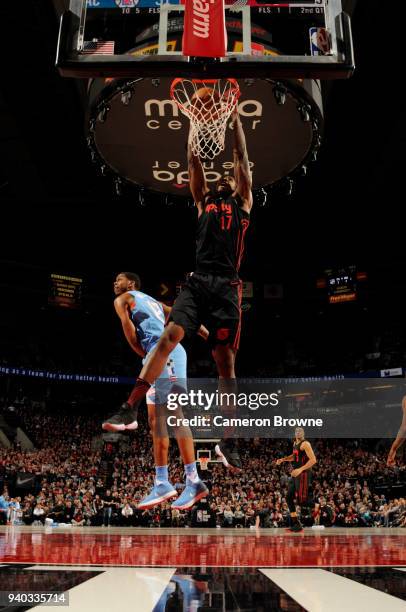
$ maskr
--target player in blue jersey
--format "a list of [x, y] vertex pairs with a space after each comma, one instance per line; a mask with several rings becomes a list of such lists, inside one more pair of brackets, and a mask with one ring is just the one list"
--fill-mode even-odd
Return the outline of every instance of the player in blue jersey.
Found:
[[[114, 292], [117, 297], [114, 302], [115, 309], [121, 321], [124, 334], [131, 348], [146, 362], [164, 330], [171, 308], [140, 291], [140, 280], [137, 274], [130, 272], [123, 272], [118, 274], [114, 283]], [[152, 435], [156, 476], [153, 490], [138, 505], [138, 509], [147, 509], [178, 495], [169, 480], [168, 471], [168, 460], [169, 438], [165, 424], [157, 413], [157, 405], [162, 402], [165, 391], [169, 392], [173, 384], [185, 385], [187, 374], [187, 357], [184, 349], [179, 343], [168, 357], [165, 367], [157, 381], [158, 389], [155, 384], [150, 387], [146, 397], [148, 417]], [[181, 456], [185, 466], [186, 478], [186, 485], [180, 497], [172, 504], [172, 508], [185, 509], [192, 507], [194, 503], [208, 494], [208, 490], [197, 474], [193, 438], [189, 427], [175, 428], [175, 433]], [[132, 412], [125, 425], [120, 418], [116, 423], [112, 418], [102, 424], [103, 430], [110, 431], [136, 430], [138, 423]], [[201, 327], [198, 333], [207, 339], [208, 333], [205, 328]]]

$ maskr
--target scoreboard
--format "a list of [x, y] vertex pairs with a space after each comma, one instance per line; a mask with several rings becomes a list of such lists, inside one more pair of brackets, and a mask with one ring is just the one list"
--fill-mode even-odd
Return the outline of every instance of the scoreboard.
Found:
[[349, 266], [345, 266], [326, 269], [323, 276], [317, 280], [317, 288], [327, 290], [328, 303], [333, 304], [356, 301], [359, 296], [359, 283], [367, 280], [367, 273], [359, 271], [354, 264]]
[[48, 299], [48, 303], [53, 306], [71, 309], [77, 309], [81, 307], [82, 295], [82, 289], [83, 279], [81, 278], [53, 273], [50, 276], [50, 286]]
[[[158, 37], [161, 6], [171, 7], [167, 24], [167, 51], [171, 53], [181, 53], [184, 24], [184, 2], [177, 0], [166, 2], [159, 0], [87, 0], [84, 29], [85, 53], [93, 52], [92, 42], [101, 40], [110, 42], [112, 55], [128, 54], [133, 55], [152, 55], [158, 53]], [[252, 43], [263, 45], [265, 53], [299, 56], [319, 55], [314, 37], [326, 27], [326, 0], [314, 0], [310, 2], [292, 0], [288, 3], [276, 3], [265, 0], [247, 0], [246, 4], [240, 4], [234, 0], [225, 0], [226, 16], [226, 26], [229, 38], [227, 52], [232, 53], [241, 52], [242, 24], [237, 25], [237, 20], [241, 18], [241, 6], [250, 6], [252, 24], [251, 29]], [[141, 44], [149, 35], [149, 45]]]
[[[159, 0], [87, 0], [87, 8], [91, 10], [110, 9], [116, 10], [120, 9], [124, 14], [128, 14], [127, 9], [146, 8], [158, 7], [163, 3]], [[298, 8], [309, 9], [323, 9], [325, 5], [325, 0], [313, 0], [313, 2], [303, 2], [303, 0], [292, 0], [287, 3], [276, 3], [265, 0], [247, 0], [246, 5], [251, 7], [264, 6], [280, 10], [279, 12], [294, 10]], [[181, 0], [170, 0], [170, 5], [176, 5], [185, 4]], [[225, 5], [230, 8], [235, 2], [235, 0], [226, 0]], [[305, 10], [300, 12], [306, 13], [308, 11]]]
[[336, 269], [326, 271], [327, 283], [328, 298], [330, 304], [354, 301], [357, 299], [357, 290], [355, 274], [355, 266], [351, 266], [344, 268]]

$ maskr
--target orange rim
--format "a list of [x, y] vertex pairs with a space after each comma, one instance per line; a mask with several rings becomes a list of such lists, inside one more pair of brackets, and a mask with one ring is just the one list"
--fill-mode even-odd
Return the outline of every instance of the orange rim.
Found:
[[[186, 107], [175, 98], [174, 91], [176, 86], [184, 81], [189, 79], [179, 78], [175, 78], [171, 83], [170, 92], [171, 97], [176, 103], [181, 108], [187, 111]], [[237, 80], [233, 78], [225, 79], [232, 84], [233, 88], [232, 90], [235, 95], [233, 106], [237, 102], [239, 98], [241, 93]], [[212, 84], [216, 83], [221, 79], [190, 79], [193, 84], [207, 83]]]

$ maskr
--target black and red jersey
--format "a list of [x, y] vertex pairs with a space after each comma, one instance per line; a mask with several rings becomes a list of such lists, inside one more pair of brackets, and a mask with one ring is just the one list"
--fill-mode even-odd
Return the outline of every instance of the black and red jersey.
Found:
[[246, 232], [249, 225], [249, 214], [241, 208], [242, 200], [238, 195], [226, 198], [213, 196], [209, 194], [206, 198], [201, 215], [198, 220], [196, 258], [196, 272], [232, 278], [238, 278], [238, 273], [244, 251], [244, 241]]
[[292, 464], [294, 469], [298, 469], [308, 462], [308, 457], [305, 451], [300, 449], [305, 441], [306, 440], [301, 440], [298, 444], [294, 440], [293, 447], [293, 460]]

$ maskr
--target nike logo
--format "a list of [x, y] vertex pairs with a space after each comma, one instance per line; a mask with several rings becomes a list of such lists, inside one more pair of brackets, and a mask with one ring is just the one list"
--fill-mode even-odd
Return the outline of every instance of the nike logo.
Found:
[[17, 486], [20, 485], [20, 486], [25, 484], [29, 482], [34, 478], [30, 476], [31, 477], [25, 478], [17, 478], [16, 486], [17, 484]]

